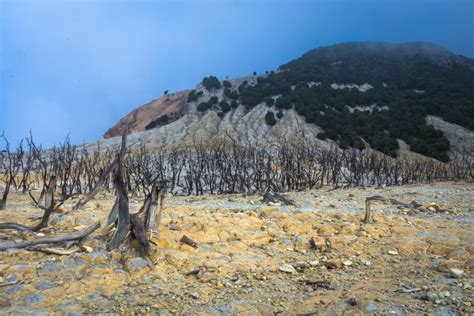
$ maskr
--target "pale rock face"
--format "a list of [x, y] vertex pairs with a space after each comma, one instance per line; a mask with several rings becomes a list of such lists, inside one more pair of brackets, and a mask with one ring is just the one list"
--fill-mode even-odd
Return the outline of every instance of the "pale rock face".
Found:
[[350, 112], [353, 113], [354, 113], [354, 111], [368, 112], [372, 113], [375, 111], [379, 112], [382, 111], [388, 111], [389, 109], [389, 107], [387, 106], [383, 106], [381, 107], [376, 104], [373, 104], [369, 106], [357, 106], [353, 107], [347, 106]]
[[451, 145], [450, 150], [453, 154], [458, 155], [466, 155], [470, 157], [474, 157], [474, 132], [467, 129], [461, 126], [447, 122], [438, 117], [427, 115], [426, 120], [427, 124], [432, 124], [436, 130], [441, 130], [448, 139]]
[[[263, 103], [247, 111], [243, 105], [227, 113], [221, 120], [215, 111], [208, 111], [203, 114], [195, 110], [196, 105], [190, 104], [187, 114], [167, 125], [150, 130], [129, 135], [129, 141], [131, 145], [142, 142], [152, 147], [169, 147], [191, 145], [195, 142], [205, 142], [224, 138], [229, 136], [243, 145], [269, 147], [306, 139], [320, 142], [322, 146], [328, 146], [328, 143], [317, 140], [316, 135], [322, 130], [315, 125], [306, 124], [304, 118], [300, 116], [293, 110], [283, 111], [284, 116], [272, 127], [265, 123], [265, 115], [270, 110], [277, 112], [276, 108], [269, 108]], [[101, 141], [106, 145], [113, 146], [119, 145], [119, 136]]]
[[341, 84], [333, 83], [332, 85], [331, 83], [331, 88], [336, 90], [339, 89], [356, 89], [361, 92], [365, 92], [373, 88], [373, 86], [367, 83], [361, 84], [363, 85], [358, 85], [354, 83], [345, 83]]
[[316, 86], [321, 86], [321, 82], [316, 82], [312, 81], [307, 83], [308, 87], [311, 87], [309, 88]]

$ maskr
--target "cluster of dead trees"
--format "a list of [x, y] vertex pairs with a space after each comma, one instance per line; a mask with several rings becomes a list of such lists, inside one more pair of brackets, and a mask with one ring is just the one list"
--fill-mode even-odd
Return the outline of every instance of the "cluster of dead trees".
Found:
[[[376, 152], [352, 149], [343, 151], [337, 148], [322, 148], [313, 143], [307, 142], [268, 149], [239, 145], [235, 142], [224, 140], [167, 150], [161, 149], [148, 150], [144, 144], [128, 149], [126, 132], [122, 138], [121, 147], [115, 150], [98, 146], [93, 150], [84, 146], [71, 145], [68, 138], [57, 146], [46, 150], [36, 144], [31, 134], [13, 149], [3, 133], [0, 137], [6, 148], [0, 154], [0, 180], [3, 184], [0, 205], [0, 210], [6, 208], [9, 192], [14, 191], [29, 195], [34, 206], [45, 210], [38, 224], [30, 226], [17, 223], [0, 223], [0, 228], [28, 232], [35, 232], [47, 226], [51, 213], [68, 200], [77, 196], [82, 196], [72, 207], [70, 211], [78, 210], [88, 203], [96, 194], [103, 190], [115, 193], [116, 201], [108, 217], [104, 232], [108, 249], [113, 250], [136, 239], [144, 255], [148, 253], [150, 238], [156, 230], [161, 220], [161, 206], [166, 192], [189, 195], [297, 191], [326, 186], [342, 187], [396, 185], [449, 180], [474, 180], [474, 162], [471, 157], [465, 156], [454, 157], [448, 164], [429, 159], [398, 158], [394, 159]], [[0, 250], [12, 248], [28, 247], [35, 244], [70, 242], [83, 238], [100, 226], [96, 223], [84, 231], [69, 235], [19, 243], [0, 243]], [[143, 205], [137, 213], [130, 212], [128, 199], [132, 196], [145, 196]]]
[[[297, 191], [326, 186], [341, 187], [399, 185], [437, 181], [474, 179], [474, 160], [467, 156], [454, 157], [448, 164], [430, 159], [401, 158], [395, 159], [373, 151], [351, 149], [343, 151], [337, 148], [323, 148], [310, 142], [279, 147], [268, 150], [262, 148], [241, 146], [233, 142], [223, 140], [207, 144], [200, 144], [168, 150], [157, 148], [149, 150], [143, 144], [128, 150], [121, 160], [124, 184], [129, 196], [149, 196], [155, 187], [166, 187], [171, 194], [195, 195], [212, 194]], [[93, 150], [84, 146], [71, 145], [68, 139], [54, 148], [46, 150], [36, 145], [31, 135], [12, 150], [5, 136], [1, 135], [6, 145], [4, 153], [0, 153], [0, 178], [3, 182], [2, 198], [0, 202], [0, 209], [5, 209], [9, 192], [13, 190], [30, 194], [36, 205], [43, 205], [48, 186], [54, 185], [58, 203], [77, 195], [83, 196], [73, 209], [79, 209], [101, 190], [113, 191], [116, 186], [113, 170], [117, 169], [117, 153], [109, 148], [102, 149], [99, 145]]]
[[144, 146], [127, 157], [126, 161], [130, 190], [134, 194], [146, 193], [147, 183], [157, 181], [167, 183], [169, 191], [174, 194], [193, 195], [239, 193], [299, 191], [325, 186], [344, 187], [369, 186], [385, 186], [453, 180], [463, 180], [472, 181], [474, 177], [474, 161], [467, 156], [454, 157], [449, 164], [430, 159], [399, 158], [395, 159], [373, 151], [361, 151], [354, 149], [343, 151], [337, 148], [324, 149], [314, 144], [309, 143], [279, 147], [270, 151], [253, 147], [243, 147], [223, 140], [212, 144], [196, 144], [190, 147], [175, 149], [166, 153], [162, 150], [147, 151]]
[[[140, 180], [142, 191], [147, 193], [142, 208], [136, 213], [131, 214], [129, 207], [129, 197], [125, 177], [124, 157], [127, 153], [127, 137], [126, 132], [122, 138], [121, 146], [117, 153], [109, 151], [103, 153], [99, 150], [92, 154], [84, 150], [80, 153], [77, 147], [70, 144], [68, 139], [58, 146], [46, 151], [35, 145], [31, 135], [26, 141], [28, 147], [28, 151], [23, 150], [23, 141], [21, 141], [16, 151], [12, 152], [9, 143], [3, 134], [1, 136], [5, 142], [6, 146], [0, 157], [1, 175], [5, 184], [2, 202], [2, 208], [6, 206], [8, 194], [12, 188], [30, 195], [33, 205], [44, 210], [43, 216], [37, 225], [29, 226], [17, 223], [0, 223], [0, 228], [25, 232], [35, 232], [47, 226], [50, 215], [67, 200], [78, 194], [88, 192], [73, 206], [71, 211], [79, 209], [89, 201], [102, 189], [115, 189], [116, 199], [114, 206], [110, 212], [104, 232], [107, 242], [107, 249], [112, 250], [135, 239], [139, 241], [140, 249], [144, 254], [148, 254], [149, 246], [149, 241], [161, 220], [161, 208], [166, 187], [156, 181], [148, 181]], [[96, 223], [83, 231], [63, 236], [48, 238], [42, 238], [18, 243], [8, 242], [0, 244], [0, 251], [13, 248], [23, 248], [47, 244], [70, 244], [85, 237], [97, 229], [101, 224]], [[34, 187], [41, 187], [39, 197], [35, 197], [33, 191]], [[53, 253], [61, 253], [65, 250], [49, 250]]]

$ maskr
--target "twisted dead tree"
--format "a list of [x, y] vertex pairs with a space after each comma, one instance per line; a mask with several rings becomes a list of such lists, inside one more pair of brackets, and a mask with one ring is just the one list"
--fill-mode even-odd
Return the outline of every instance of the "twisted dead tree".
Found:
[[121, 149], [116, 158], [116, 168], [114, 174], [114, 183], [116, 190], [116, 201], [108, 217], [107, 224], [104, 230], [105, 237], [108, 238], [107, 245], [107, 250], [111, 251], [118, 248], [123, 245], [127, 248], [133, 240], [137, 241], [142, 255], [148, 257], [150, 245], [146, 234], [146, 230], [156, 226], [157, 221], [161, 216], [161, 212], [157, 212], [159, 200], [159, 192], [157, 188], [153, 187], [143, 206], [139, 212], [132, 214], [130, 213], [127, 189], [124, 178], [123, 162], [127, 144], [126, 143], [127, 135], [125, 131], [122, 137]]

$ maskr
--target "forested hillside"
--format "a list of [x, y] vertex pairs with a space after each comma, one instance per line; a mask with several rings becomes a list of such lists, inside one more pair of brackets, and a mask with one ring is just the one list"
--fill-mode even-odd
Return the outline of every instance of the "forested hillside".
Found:
[[197, 101], [199, 111], [216, 110], [221, 118], [234, 108], [242, 105], [250, 109], [262, 103], [272, 107], [265, 118], [268, 125], [274, 125], [284, 114], [283, 110], [293, 108], [309, 122], [319, 126], [325, 131], [317, 135], [321, 139], [332, 139], [342, 148], [354, 147], [362, 149], [369, 145], [373, 148], [395, 157], [399, 148], [398, 139], [404, 140], [412, 151], [443, 161], [448, 161], [449, 142], [442, 132], [425, 123], [426, 115], [438, 116], [449, 122], [474, 130], [474, 60], [452, 54], [442, 47], [425, 43], [392, 44], [380, 43], [347, 43], [315, 49], [273, 71], [258, 77], [255, 84], [250, 84], [245, 81], [237, 87], [231, 86], [228, 81], [221, 82], [213, 76], [205, 78], [201, 84], [209, 91], [224, 89], [224, 99], [212, 97], [208, 100], [200, 100], [201, 95], [193, 90], [188, 96], [188, 102]]

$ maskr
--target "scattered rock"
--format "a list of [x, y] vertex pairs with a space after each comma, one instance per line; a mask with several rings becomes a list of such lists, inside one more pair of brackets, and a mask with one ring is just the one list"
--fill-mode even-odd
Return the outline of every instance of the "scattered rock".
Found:
[[280, 266], [278, 270], [282, 272], [294, 274], [298, 272], [297, 271], [292, 265], [288, 264], [283, 264], [285, 265]]
[[325, 237], [315, 236], [310, 239], [310, 243], [312, 247], [321, 252], [325, 252], [328, 250], [329, 246], [328, 241]]
[[399, 255], [398, 251], [394, 250], [392, 250], [388, 251], [389, 256], [390, 255], [394, 255], [393, 256]]
[[450, 271], [449, 270], [451, 276], [455, 278], [462, 278], [464, 275], [464, 271], [461, 269], [455, 268], [451, 268]]
[[376, 304], [372, 303], [367, 303], [369, 304], [366, 304], [364, 308], [366, 312], [372, 313], [376, 311], [378, 310], [376, 309], [378, 309]]
[[130, 273], [137, 273], [142, 271], [143, 269], [148, 268], [148, 261], [141, 257], [135, 257], [137, 258], [128, 259], [125, 264], [125, 269]]
[[330, 259], [325, 262], [325, 266], [329, 269], [333, 269], [340, 268], [342, 265], [342, 263], [340, 259]]
[[30, 295], [29, 295], [25, 297], [25, 302], [28, 304], [37, 304], [43, 301], [46, 298], [40, 293], [35, 293]]
[[92, 253], [93, 252], [93, 248], [89, 246], [85, 245], [81, 245], [80, 248], [84, 251], [88, 253]]
[[346, 260], [341, 263], [345, 266], [352, 266], [353, 264], [353, 262], [349, 260]]
[[47, 272], [45, 273], [52, 272], [56, 272], [61, 270], [62, 269], [62, 265], [60, 263], [53, 261], [45, 261], [42, 266], [39, 270], [41, 272]]

